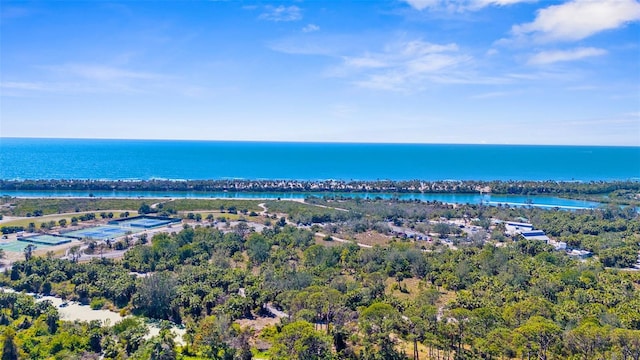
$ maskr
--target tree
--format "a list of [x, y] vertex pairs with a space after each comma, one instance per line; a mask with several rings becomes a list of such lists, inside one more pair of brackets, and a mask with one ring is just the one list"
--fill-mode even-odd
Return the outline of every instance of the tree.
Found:
[[244, 221], [240, 221], [235, 227], [235, 231], [240, 237], [244, 238], [249, 232], [249, 226]]
[[158, 336], [152, 339], [152, 350], [149, 359], [152, 360], [175, 360], [176, 358], [175, 344], [174, 342], [172, 333], [168, 329], [163, 329]]
[[36, 248], [37, 247], [33, 244], [29, 244], [25, 247], [24, 251], [25, 261], [29, 261], [32, 257], [33, 256], [33, 252]]
[[18, 360], [18, 349], [15, 343], [15, 332], [12, 328], [7, 327], [4, 332], [3, 337], [2, 356], [1, 360]]
[[461, 308], [457, 308], [450, 311], [450, 324], [452, 328], [455, 332], [453, 336], [457, 342], [457, 346], [456, 353], [460, 357], [462, 353], [463, 349], [462, 345], [467, 337], [467, 329], [471, 313], [468, 309]]
[[433, 231], [437, 233], [438, 233], [441, 238], [444, 238], [451, 233], [451, 229], [450, 225], [447, 224], [442, 222], [437, 222], [433, 227]]
[[172, 307], [172, 302], [176, 295], [176, 282], [171, 273], [165, 272], [154, 274], [141, 280], [137, 287], [136, 293], [134, 297], [134, 308], [146, 316], [157, 319], [169, 319], [180, 320], [175, 318], [175, 314]]
[[259, 264], [267, 260], [269, 256], [270, 246], [262, 235], [257, 233], [253, 233], [249, 238], [246, 245], [247, 247], [247, 253], [252, 262]]
[[361, 311], [359, 322], [360, 329], [365, 335], [365, 359], [385, 359], [394, 360], [407, 358], [402, 354], [395, 349], [394, 342], [389, 335], [397, 326], [400, 316], [397, 310], [390, 305], [385, 303], [375, 303]]
[[537, 350], [539, 359], [542, 360], [546, 360], [549, 348], [557, 342], [562, 331], [561, 331], [560, 327], [550, 320], [539, 316], [533, 316], [523, 325], [517, 328], [516, 331], [519, 334], [525, 339], [527, 348], [529, 348]]
[[640, 360], [640, 330], [616, 329], [612, 333], [612, 341], [616, 348], [621, 354], [623, 360], [631, 359], [636, 360]]
[[72, 246], [69, 250], [69, 255], [71, 259], [72, 262], [77, 263], [80, 257], [81, 257], [80, 246], [78, 245], [74, 245], [76, 246]]
[[573, 352], [582, 354], [586, 360], [594, 355], [605, 351], [610, 345], [610, 331], [608, 327], [604, 327], [599, 324], [597, 320], [593, 319], [586, 319], [577, 327], [568, 332], [565, 338], [569, 349]]
[[148, 214], [152, 212], [152, 209], [148, 204], [144, 203], [139, 207], [138, 212], [140, 214]]
[[272, 350], [274, 360], [296, 359], [303, 360], [319, 360], [331, 358], [331, 351], [330, 338], [320, 332], [314, 330], [312, 325], [305, 321], [297, 321], [284, 326], [281, 331], [276, 337], [276, 343]]
[[210, 316], [202, 319], [194, 337], [194, 346], [199, 352], [208, 358], [223, 360], [232, 360], [235, 352], [226, 342], [234, 335], [235, 329], [227, 318], [223, 316], [218, 317], [214, 316]]

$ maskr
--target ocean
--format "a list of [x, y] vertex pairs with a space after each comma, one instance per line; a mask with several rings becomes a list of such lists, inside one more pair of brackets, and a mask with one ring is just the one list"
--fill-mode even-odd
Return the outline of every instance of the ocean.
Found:
[[531, 180], [582, 181], [640, 180], [640, 147], [484, 145], [410, 144], [312, 143], [204, 141], [63, 139], [0, 138], [0, 179], [95, 179], [99, 180], [200, 179], [249, 179], [342, 180]]

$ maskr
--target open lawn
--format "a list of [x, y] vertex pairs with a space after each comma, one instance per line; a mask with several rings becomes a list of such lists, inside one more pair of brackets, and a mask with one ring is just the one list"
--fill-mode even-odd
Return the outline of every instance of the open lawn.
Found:
[[359, 233], [354, 236], [357, 242], [363, 244], [374, 246], [375, 245], [386, 246], [391, 240], [392, 242], [392, 237], [379, 233], [375, 231], [367, 231], [363, 233]]
[[315, 243], [321, 245], [329, 247], [345, 245], [344, 244], [343, 242], [334, 241], [336, 240], [328, 241], [324, 240], [324, 236], [321, 236], [317, 234], [315, 234]]
[[[43, 223], [52, 221], [56, 222], [56, 227], [59, 220], [66, 219], [69, 226], [73, 217], [78, 217], [84, 214], [89, 213], [95, 213], [98, 220], [100, 221], [99, 212], [94, 211], [86, 211], [84, 212], [75, 212], [63, 214], [46, 215], [42, 216], [34, 217], [24, 217], [19, 219], [15, 219], [7, 221], [0, 223], [0, 228], [4, 226], [22, 226], [26, 228], [30, 223], [34, 223], [39, 230], [40, 224]], [[114, 219], [119, 217], [123, 210], [101, 210], [100, 212], [112, 212], [114, 215]], [[128, 211], [130, 216], [137, 216], [137, 211]]]
[[405, 279], [401, 281], [399, 287], [397, 281], [392, 278], [388, 278], [385, 282], [385, 293], [390, 294], [398, 298], [403, 299], [411, 299], [415, 297], [420, 291], [420, 280], [416, 278], [411, 278]]
[[109, 209], [138, 210], [142, 204], [150, 200], [130, 199], [113, 199], [91, 198], [29, 198], [27, 199], [21, 198], [0, 199], [4, 205], [10, 204], [1, 208], [3, 215], [20, 216], [25, 216], [41, 210], [43, 215], [87, 212], [101, 212]]
[[157, 210], [174, 210], [178, 212], [190, 211], [195, 212], [195, 211], [218, 210], [222, 207], [226, 210], [234, 207], [238, 212], [244, 209], [251, 211], [259, 212], [263, 210], [258, 205], [263, 201], [255, 200], [218, 199], [176, 199], [162, 203], [162, 209], [159, 205]]

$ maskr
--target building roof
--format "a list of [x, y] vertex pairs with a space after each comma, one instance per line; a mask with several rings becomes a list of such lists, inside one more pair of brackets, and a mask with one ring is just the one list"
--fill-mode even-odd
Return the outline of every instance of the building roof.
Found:
[[525, 239], [528, 240], [538, 240], [548, 242], [550, 239], [545, 235], [544, 234], [542, 235], [529, 236], [522, 234]]
[[572, 249], [574, 250], [569, 251], [568, 254], [570, 256], [579, 256], [583, 257], [585, 256], [589, 256], [593, 253], [589, 252], [591, 251]]
[[518, 227], [524, 227], [533, 228], [533, 225], [528, 223], [524, 223], [508, 221], [506, 224], [507, 225]]
[[545, 236], [545, 232], [541, 230], [533, 230], [531, 231], [521, 232], [521, 236], [522, 235], [526, 237], [531, 236]]

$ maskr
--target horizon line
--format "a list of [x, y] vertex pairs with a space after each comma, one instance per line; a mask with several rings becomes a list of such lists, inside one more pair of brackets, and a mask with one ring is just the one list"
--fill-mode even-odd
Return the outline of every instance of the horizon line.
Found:
[[555, 146], [578, 147], [588, 146], [593, 147], [622, 147], [639, 148], [640, 144], [634, 145], [593, 144], [558, 144], [560, 143], [548, 144], [518, 143], [475, 143], [453, 142], [394, 142], [352, 141], [334, 141], [312, 140], [299, 141], [293, 140], [265, 140], [219, 139], [191, 139], [169, 138], [109, 138], [87, 137], [65, 137], [11, 136], [0, 136], [0, 141], [4, 139], [61, 140], [99, 140], [122, 141], [156, 141], [160, 142], [165, 141], [198, 142], [216, 142], [239, 143], [279, 143], [302, 144], [340, 144], [383, 145], [446, 145], [503, 146]]

